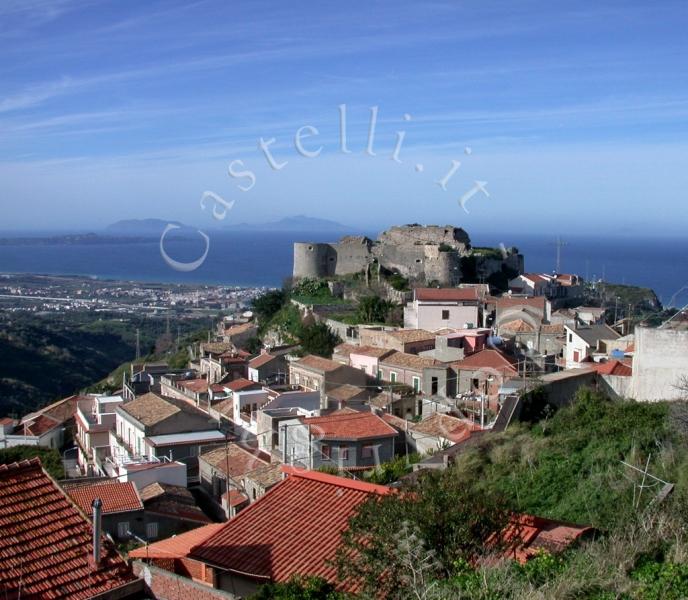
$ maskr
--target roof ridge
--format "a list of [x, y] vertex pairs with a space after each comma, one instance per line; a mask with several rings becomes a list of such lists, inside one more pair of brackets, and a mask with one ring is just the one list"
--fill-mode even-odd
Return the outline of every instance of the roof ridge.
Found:
[[12, 463], [0, 464], [0, 473], [4, 474], [15, 473], [25, 470], [33, 469], [37, 467], [41, 468], [42, 464], [39, 457], [33, 457], [29, 459], [23, 459]]
[[303, 479], [307, 479], [323, 483], [351, 489], [358, 491], [380, 494], [385, 495], [393, 492], [393, 489], [385, 486], [342, 477], [318, 471], [315, 471], [287, 465], [281, 467], [283, 473], [291, 477], [298, 477]]

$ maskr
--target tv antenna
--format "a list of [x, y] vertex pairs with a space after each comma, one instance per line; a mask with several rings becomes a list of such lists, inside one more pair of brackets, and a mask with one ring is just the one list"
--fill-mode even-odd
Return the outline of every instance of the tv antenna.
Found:
[[[663, 501], [673, 490], [674, 484], [665, 481], [649, 473], [650, 454], [647, 459], [644, 469], [639, 468], [622, 460], [620, 462], [625, 466], [637, 472], [642, 474], [641, 484], [634, 483], [634, 498], [633, 503], [636, 510], [640, 507], [640, 503], [643, 491], [657, 486], [662, 483], [663, 485], [651, 503], [658, 503]], [[649, 477], [653, 481], [650, 483], [646, 483]]]
[[564, 246], [568, 245], [568, 242], [563, 241], [558, 235], [554, 244], [556, 247], [556, 266], [555, 270], [556, 274], [561, 274], [561, 251]]

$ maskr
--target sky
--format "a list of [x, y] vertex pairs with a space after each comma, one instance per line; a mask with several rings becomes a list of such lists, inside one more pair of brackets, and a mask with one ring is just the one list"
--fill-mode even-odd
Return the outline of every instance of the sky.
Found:
[[[156, 217], [211, 228], [244, 222], [259, 223], [301, 214], [340, 222], [369, 231], [400, 223], [456, 224], [473, 231], [573, 233], [600, 235], [682, 235], [688, 224], [688, 135], [688, 6], [685, 2], [492, 0], [407, 2], [299, 2], [2, 0], [0, 12], [0, 230], [95, 230], [121, 219]], [[250, 171], [252, 176], [233, 177], [230, 172]]]

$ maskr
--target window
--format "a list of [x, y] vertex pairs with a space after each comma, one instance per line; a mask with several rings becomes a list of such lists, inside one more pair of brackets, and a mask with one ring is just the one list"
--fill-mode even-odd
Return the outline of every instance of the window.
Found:
[[569, 333], [568, 338], [568, 342], [571, 343], [572, 343], [573, 339], [572, 333]]
[[343, 461], [348, 460], [349, 458], [349, 450], [348, 446], [340, 446], [339, 449], [339, 459]]
[[321, 451], [324, 459], [330, 460], [331, 456], [331, 447], [327, 445], [323, 444], [321, 447]]
[[412, 383], [414, 392], [417, 393], [420, 391], [420, 378], [415, 376], [412, 379]]
[[432, 377], [431, 380], [431, 395], [437, 395], [438, 393], [438, 378], [436, 377]]
[[147, 524], [146, 529], [146, 536], [148, 540], [154, 539], [158, 537], [158, 523], [156, 522], [152, 522]]
[[382, 370], [378, 369], [377, 372], [377, 379], [378, 381], [382, 380], [383, 376]]
[[364, 445], [362, 448], [361, 457], [364, 458], [372, 458], [374, 454], [374, 446], [370, 445]]
[[448, 320], [450, 316], [450, 311], [448, 310], [442, 310], [442, 320]]
[[397, 379], [397, 373], [395, 372], [390, 372], [390, 382], [395, 383], [396, 383]]
[[118, 536], [119, 538], [123, 538], [128, 537], [129, 527], [129, 522], [119, 522], [117, 528]]

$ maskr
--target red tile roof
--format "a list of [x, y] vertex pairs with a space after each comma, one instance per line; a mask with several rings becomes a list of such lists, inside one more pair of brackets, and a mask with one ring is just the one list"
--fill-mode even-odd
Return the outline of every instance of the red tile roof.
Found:
[[234, 489], [230, 489], [227, 493], [224, 494], [225, 499], [228, 501], [228, 505], [232, 508], [243, 505], [249, 501], [249, 498], [245, 494], [238, 490]]
[[412, 423], [409, 427], [412, 431], [430, 436], [447, 439], [454, 443], [458, 443], [470, 437], [473, 431], [479, 431], [480, 427], [453, 416], [439, 413], [434, 413], [418, 423]]
[[92, 515], [92, 501], [99, 497], [103, 504], [102, 513], [106, 514], [142, 510], [143, 505], [136, 488], [132, 482], [106, 482], [108, 483], [75, 487], [67, 490], [68, 494], [77, 506], [87, 515]]
[[227, 383], [223, 386], [225, 387], [233, 392], [235, 391], [239, 391], [251, 388], [258, 388], [262, 387], [261, 384], [251, 381], [245, 378], [239, 378]]
[[249, 368], [258, 368], [270, 362], [278, 357], [269, 353], [263, 353], [258, 356], [249, 362]]
[[521, 563], [525, 563], [536, 554], [538, 550], [545, 550], [551, 553], [561, 552], [582, 537], [594, 534], [594, 528], [567, 523], [529, 515], [516, 515], [512, 519], [510, 524], [499, 535], [508, 546], [504, 553], [505, 557], [513, 558]]
[[54, 429], [63, 424], [59, 420], [44, 414], [39, 414], [37, 417], [26, 420], [18, 426], [16, 432], [20, 435], [27, 435], [39, 437], [45, 433]]
[[366, 356], [372, 358], [376, 358], [380, 359], [392, 353], [393, 350], [386, 348], [367, 345], [354, 348], [356, 349], [351, 350], [350, 354], [362, 356]]
[[178, 382], [179, 386], [192, 391], [193, 392], [198, 392], [203, 393], [208, 391], [208, 383], [207, 379], [203, 378], [197, 378], [199, 379], [186, 380], [182, 380]]
[[516, 374], [516, 362], [512, 359], [507, 357], [498, 351], [493, 349], [485, 349], [470, 355], [462, 360], [452, 364], [459, 370], [475, 370], [483, 368], [492, 369], [502, 372], [508, 372]]
[[270, 463], [270, 456], [259, 450], [253, 450], [244, 448], [235, 443], [231, 443], [226, 446], [219, 446], [207, 451], [200, 455], [199, 459], [210, 465], [222, 473], [227, 474], [228, 470], [230, 478], [239, 478], [249, 472]]
[[632, 367], [618, 360], [612, 360], [604, 363], [595, 363], [590, 365], [596, 372], [600, 374], [622, 376], [632, 376]]
[[341, 413], [318, 417], [304, 417], [300, 419], [302, 423], [310, 426], [312, 434], [324, 439], [353, 440], [397, 436], [397, 431], [376, 415], [370, 412], [356, 412], [354, 413]]
[[115, 589], [136, 579], [124, 561], [117, 553], [113, 545], [103, 538], [100, 569], [94, 570], [88, 563], [93, 550], [91, 525], [42, 469], [38, 458], [0, 466], [0, 589], [4, 598], [40, 598], [45, 599], [68, 598], [74, 600], [91, 597]]
[[289, 476], [223, 526], [224, 527], [191, 550], [190, 557], [244, 576], [259, 580], [288, 581], [293, 575], [318, 576], [336, 582], [336, 567], [331, 564], [341, 540], [341, 536], [356, 508], [373, 494], [386, 494], [392, 492], [389, 488], [317, 472], [300, 470], [292, 467], [282, 467]]
[[496, 300], [496, 305], [498, 309], [508, 308], [518, 306], [527, 306], [539, 308], [544, 310], [547, 301], [544, 296], [534, 297], [503, 296]]
[[138, 548], [129, 552], [129, 557], [141, 559], [150, 558], [184, 558], [189, 554], [192, 548], [216, 533], [224, 527], [227, 523], [212, 523], [172, 537], [167, 539], [156, 542], [144, 547]]
[[475, 288], [416, 288], [414, 291], [416, 300], [425, 301], [478, 301], [478, 290]]
[[327, 372], [334, 371], [342, 367], [341, 363], [328, 359], [313, 355], [308, 355], [291, 364], [295, 367], [305, 368], [322, 372]]

